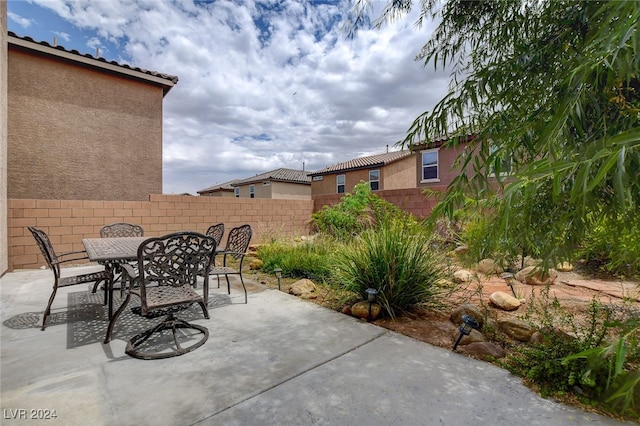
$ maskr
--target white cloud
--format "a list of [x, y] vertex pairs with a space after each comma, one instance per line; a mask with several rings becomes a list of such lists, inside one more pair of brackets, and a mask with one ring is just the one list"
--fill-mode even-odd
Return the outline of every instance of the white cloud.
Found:
[[57, 31], [53, 31], [53, 34], [68, 42], [71, 38], [69, 34], [65, 32]]
[[26, 29], [30, 27], [34, 21], [35, 20], [26, 18], [14, 13], [8, 12], [7, 17], [22, 27]]
[[429, 36], [429, 28], [416, 29], [411, 17], [376, 31], [361, 30], [356, 39], [346, 40], [340, 30], [344, 3], [319, 5], [291, 0], [275, 3], [218, 1], [204, 5], [182, 2], [156, 1], [40, 0], [40, 4], [53, 10], [79, 28], [95, 31], [97, 38], [88, 40], [89, 47], [101, 47], [100, 40], [114, 42], [122, 48], [121, 56], [107, 58], [177, 76], [181, 79], [164, 100], [164, 190], [169, 193], [192, 192], [234, 178], [242, 178], [280, 167], [317, 169], [361, 155], [381, 152], [403, 138], [414, 117], [435, 105], [445, 92], [448, 79], [442, 74], [437, 75], [413, 59]]

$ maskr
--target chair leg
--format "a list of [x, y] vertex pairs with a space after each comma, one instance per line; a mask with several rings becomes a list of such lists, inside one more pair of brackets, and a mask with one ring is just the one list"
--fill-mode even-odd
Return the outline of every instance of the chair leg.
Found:
[[111, 339], [114, 326], [116, 321], [121, 314], [129, 303], [132, 293], [128, 292], [125, 299], [113, 316], [110, 319], [107, 331], [104, 342], [105, 344], [109, 343]]
[[243, 280], [243, 278], [242, 273], [239, 273], [244, 292], [245, 298], [245, 304], [247, 304], [247, 292], [245, 284]]
[[206, 299], [204, 303], [199, 301], [198, 303], [202, 309], [204, 317], [207, 319], [210, 319], [208, 311], [206, 304]]
[[42, 325], [41, 327], [41, 331], [44, 331], [46, 327], [46, 323], [48, 318], [50, 315], [51, 306], [57, 292], [57, 282], [56, 282], [53, 289], [52, 293], [50, 297], [46, 308], [43, 314]]
[[227, 274], [225, 274], [225, 278], [227, 283], [228, 289], [228, 294], [230, 294], [230, 282], [229, 278]]

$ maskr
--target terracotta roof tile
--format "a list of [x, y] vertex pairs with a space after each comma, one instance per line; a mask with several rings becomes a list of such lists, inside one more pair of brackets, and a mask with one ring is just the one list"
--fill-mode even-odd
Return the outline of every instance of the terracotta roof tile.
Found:
[[204, 189], [197, 191], [198, 194], [210, 192], [227, 191], [232, 191], [234, 190], [233, 183], [237, 182], [239, 180], [236, 179], [222, 183], [213, 185]]
[[237, 186], [244, 185], [256, 182], [260, 182], [268, 180], [271, 181], [275, 181], [295, 183], [309, 184], [311, 183], [311, 179], [307, 171], [282, 168], [280, 168], [248, 178], [234, 182], [232, 186]]
[[403, 150], [401, 151], [397, 151], [369, 156], [357, 158], [344, 162], [338, 163], [320, 170], [308, 174], [311, 176], [327, 174], [331, 174], [336, 172], [362, 169], [386, 165], [412, 155], [410, 150]]

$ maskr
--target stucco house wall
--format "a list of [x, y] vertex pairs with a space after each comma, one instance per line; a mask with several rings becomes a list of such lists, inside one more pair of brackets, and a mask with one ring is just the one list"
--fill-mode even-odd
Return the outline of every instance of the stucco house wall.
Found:
[[417, 164], [414, 157], [412, 156], [389, 164], [381, 168], [382, 188], [384, 190], [390, 190], [411, 188], [415, 187], [416, 170]]
[[8, 209], [7, 192], [7, 5], [6, 1], [0, 1], [0, 277], [8, 270], [8, 220], [7, 213]]
[[307, 200], [311, 199], [311, 185], [302, 185], [297, 183], [283, 182], [271, 182], [271, 198], [276, 199], [292, 199]]
[[78, 60], [69, 52], [26, 40], [9, 34], [8, 58], [8, 198], [21, 199], [146, 200], [150, 194], [162, 194], [162, 118], [163, 96], [173, 84], [171, 81], [117, 65], [105, 70], [104, 62], [94, 58], [78, 55]]

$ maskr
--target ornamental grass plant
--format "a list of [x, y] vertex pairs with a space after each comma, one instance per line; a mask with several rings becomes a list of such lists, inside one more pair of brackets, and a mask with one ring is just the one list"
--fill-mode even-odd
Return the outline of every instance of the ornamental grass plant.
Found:
[[430, 237], [422, 227], [414, 222], [399, 220], [389, 220], [374, 229], [368, 229], [357, 236], [339, 252], [335, 256], [333, 281], [347, 289], [366, 297], [365, 289], [374, 288], [378, 290], [378, 300], [386, 314], [393, 318], [400, 314], [419, 308], [439, 305], [450, 289], [444, 283], [445, 268], [441, 255], [430, 249]]

